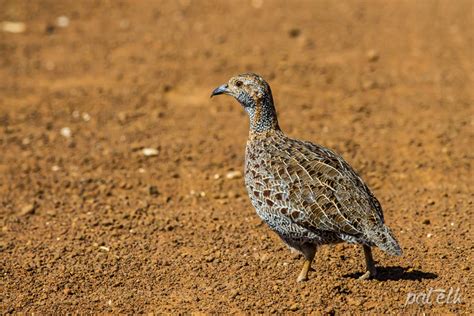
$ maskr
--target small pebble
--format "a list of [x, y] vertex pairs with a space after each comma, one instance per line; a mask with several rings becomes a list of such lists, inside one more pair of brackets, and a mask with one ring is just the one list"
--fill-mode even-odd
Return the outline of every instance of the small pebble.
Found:
[[21, 33], [25, 32], [26, 28], [26, 24], [22, 22], [14, 22], [8, 21], [4, 21], [0, 23], [1, 29], [3, 32], [14, 33]]
[[84, 112], [83, 114], [82, 112], [82, 119], [86, 122], [90, 121], [91, 117], [88, 113]]
[[299, 310], [299, 305], [297, 303], [295, 303], [293, 304], [288, 308], [292, 311], [295, 311]]
[[66, 16], [59, 16], [56, 20], [56, 25], [59, 27], [64, 28], [68, 26], [69, 26], [70, 21], [68, 17]]
[[230, 292], [230, 298], [235, 298], [238, 294], [239, 296], [239, 291], [235, 289], [232, 289]]
[[236, 198], [240, 196], [239, 195], [237, 192], [233, 191], [229, 191], [227, 194], [228, 197], [232, 199], [232, 198]]
[[226, 176], [227, 179], [237, 179], [242, 177], [242, 173], [239, 171], [231, 171], [227, 173]]
[[347, 299], [347, 302], [349, 305], [360, 306], [362, 303], [361, 299], [357, 298], [353, 298], [349, 296]]
[[33, 204], [27, 204], [22, 207], [20, 211], [20, 215], [24, 216], [31, 215], [35, 213], [35, 205]]
[[126, 123], [126, 122], [128, 118], [128, 116], [126, 112], [119, 112], [117, 115], [118, 121], [122, 124]]
[[424, 219], [426, 220], [423, 220], [422, 224], [427, 225], [429, 225], [431, 223], [429, 219]]
[[63, 137], [68, 138], [70, 138], [72, 135], [71, 129], [68, 127], [63, 127], [62, 129], [61, 127], [60, 133]]
[[367, 52], [367, 57], [369, 62], [374, 62], [378, 60], [379, 59], [379, 55], [377, 51], [372, 49]]
[[427, 236], [427, 238], [430, 238], [434, 235], [432, 233], [428, 233]]
[[153, 148], [143, 148], [142, 151], [143, 155], [147, 157], [156, 156], [160, 153], [159, 152], [157, 149]]

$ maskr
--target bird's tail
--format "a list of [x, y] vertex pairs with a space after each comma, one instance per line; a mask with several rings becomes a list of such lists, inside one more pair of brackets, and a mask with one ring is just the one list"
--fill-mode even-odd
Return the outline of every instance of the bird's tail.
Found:
[[391, 255], [394, 255], [398, 256], [402, 255], [402, 250], [400, 246], [390, 229], [385, 225], [384, 224], [382, 228], [379, 232], [375, 237], [374, 239], [374, 243], [382, 250], [386, 252]]

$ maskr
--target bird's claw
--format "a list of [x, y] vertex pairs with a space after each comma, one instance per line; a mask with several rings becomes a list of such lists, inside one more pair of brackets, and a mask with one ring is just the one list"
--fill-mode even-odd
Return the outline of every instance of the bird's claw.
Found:
[[308, 277], [305, 275], [299, 275], [297, 279], [298, 284], [299, 283], [304, 282], [308, 280]]
[[374, 278], [376, 274], [375, 272], [367, 271], [366, 271], [363, 275], [358, 278], [358, 280], [367, 280], [372, 279]]

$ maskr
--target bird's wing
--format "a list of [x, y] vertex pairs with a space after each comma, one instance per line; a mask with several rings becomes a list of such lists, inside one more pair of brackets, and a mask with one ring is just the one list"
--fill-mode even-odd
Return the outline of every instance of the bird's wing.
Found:
[[269, 167], [275, 169], [270, 172], [275, 176], [278, 183], [286, 183], [285, 188], [279, 188], [287, 196], [288, 208], [285, 215], [289, 217], [292, 221], [308, 229], [338, 232], [356, 236], [363, 234], [368, 229], [383, 224], [383, 216], [380, 204], [354, 170], [342, 158], [326, 148], [307, 142], [290, 140], [285, 142], [274, 144], [275, 150], [278, 154], [274, 157], [275, 161]]

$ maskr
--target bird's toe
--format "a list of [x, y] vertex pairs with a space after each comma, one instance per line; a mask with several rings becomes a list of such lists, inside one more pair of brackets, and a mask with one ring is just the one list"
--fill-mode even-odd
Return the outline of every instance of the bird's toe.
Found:
[[358, 280], [367, 280], [375, 278], [376, 274], [376, 272], [372, 271], [373, 272], [369, 271], [366, 271], [363, 275], [358, 278]]

